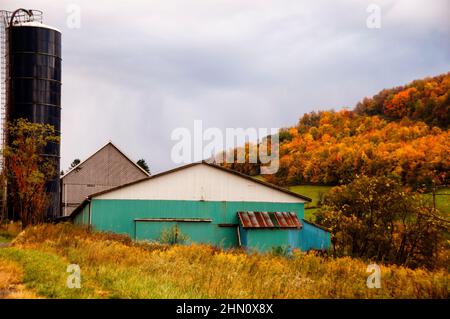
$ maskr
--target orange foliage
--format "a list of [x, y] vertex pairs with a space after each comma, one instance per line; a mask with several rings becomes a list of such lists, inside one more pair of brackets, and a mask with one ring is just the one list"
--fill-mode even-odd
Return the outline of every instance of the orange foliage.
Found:
[[[417, 187], [434, 182], [448, 183], [450, 176], [450, 131], [445, 131], [436, 127], [432, 128], [421, 122], [415, 123], [409, 120], [405, 119], [400, 122], [389, 122], [377, 116], [359, 116], [350, 111], [309, 113], [303, 117], [296, 128], [297, 133], [280, 142], [280, 171], [269, 180], [283, 184], [316, 183], [325, 184], [336, 184], [343, 183], [353, 180], [357, 174], [363, 174], [371, 176], [385, 176], [392, 175], [397, 176], [406, 184]], [[310, 123], [315, 117], [318, 124]], [[291, 127], [287, 132], [293, 132]]]
[[[285, 185], [292, 185], [308, 183], [329, 184], [333, 185], [350, 182], [358, 175], [399, 177], [404, 184], [417, 188], [434, 184], [450, 184], [450, 98], [450, 73], [415, 81], [405, 86], [383, 90], [372, 98], [366, 98], [356, 106], [355, 111], [343, 110], [338, 112], [330, 111], [314, 112], [304, 115], [295, 127], [281, 129], [279, 133], [279, 170], [275, 175], [265, 176], [269, 182]], [[258, 164], [248, 166], [241, 164], [233, 164], [228, 167], [250, 175], [260, 174]]]
[[411, 107], [414, 100], [413, 97], [416, 92], [417, 94], [417, 88], [408, 88], [394, 95], [391, 100], [386, 101], [385, 106], [385, 114], [391, 116], [395, 118], [401, 118], [408, 115], [408, 109]]
[[378, 115], [385, 116], [389, 119], [394, 120], [406, 117], [444, 128], [449, 128], [450, 124], [450, 72], [433, 77], [416, 80], [407, 85], [383, 90], [371, 98], [365, 98], [357, 104], [355, 111], [361, 115]]

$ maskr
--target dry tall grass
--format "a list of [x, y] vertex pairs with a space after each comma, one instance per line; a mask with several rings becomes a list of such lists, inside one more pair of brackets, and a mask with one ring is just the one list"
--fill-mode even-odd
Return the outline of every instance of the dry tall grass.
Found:
[[19, 223], [0, 223], [0, 243], [3, 242], [8, 242], [18, 235], [21, 231], [21, 224]]
[[[289, 258], [265, 254], [248, 254], [239, 250], [225, 251], [207, 245], [173, 246], [133, 243], [129, 238], [118, 235], [92, 232], [87, 229], [65, 224], [43, 225], [29, 228], [14, 241], [14, 248], [4, 248], [25, 251], [37, 251], [58, 256], [68, 263], [75, 263], [81, 266], [82, 282], [82, 289], [90, 289], [88, 296], [96, 298], [102, 297], [117, 298], [449, 298], [449, 273], [444, 270], [432, 272], [420, 269], [412, 270], [395, 266], [381, 266], [382, 276], [382, 289], [368, 289], [366, 285], [367, 273], [367, 262], [350, 258], [330, 258], [298, 252]], [[62, 290], [51, 297], [62, 298], [67, 297]], [[64, 273], [66, 269], [51, 269], [50, 271]], [[9, 256], [13, 255], [15, 251], [10, 251]]]
[[9, 261], [4, 261], [0, 260], [0, 299], [4, 298], [7, 299], [32, 299], [37, 298], [34, 292], [26, 289], [22, 283], [23, 271], [21, 267], [16, 263]]

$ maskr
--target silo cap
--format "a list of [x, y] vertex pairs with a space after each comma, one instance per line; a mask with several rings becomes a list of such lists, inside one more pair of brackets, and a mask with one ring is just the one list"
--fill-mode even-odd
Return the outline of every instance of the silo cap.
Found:
[[19, 24], [13, 25], [13, 27], [36, 27], [45, 28], [57, 31], [57, 32], [61, 33], [62, 32], [58, 29], [54, 27], [50, 26], [47, 25], [36, 21], [32, 21], [28, 22], [24, 22]]

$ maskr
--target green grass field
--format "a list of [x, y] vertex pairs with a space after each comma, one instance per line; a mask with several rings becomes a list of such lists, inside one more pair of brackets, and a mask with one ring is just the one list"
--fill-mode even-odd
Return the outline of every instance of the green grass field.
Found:
[[[314, 214], [318, 209], [316, 206], [321, 193], [326, 194], [333, 186], [307, 185], [298, 185], [289, 187], [289, 190], [295, 193], [301, 194], [306, 196], [312, 199], [311, 203], [306, 204], [305, 209], [305, 219], [309, 220], [314, 221]], [[437, 191], [436, 200], [436, 207], [441, 213], [445, 217], [450, 217], [450, 188], [444, 188]], [[432, 204], [432, 194], [428, 193], [424, 194], [425, 198]], [[263, 177], [259, 175], [254, 177], [256, 179], [265, 181]]]
[[[436, 208], [441, 212], [444, 217], [450, 217], [450, 188], [444, 188], [436, 191]], [[425, 194], [424, 196], [432, 203], [432, 194]]]
[[[329, 191], [332, 187], [328, 186], [302, 185], [294, 186], [289, 188], [291, 191], [310, 197], [313, 201], [305, 206], [305, 219], [314, 221], [314, 214], [319, 208], [308, 208], [311, 207], [317, 206], [317, 202], [320, 192], [324, 194]], [[443, 216], [448, 218], [450, 215], [450, 188], [445, 188], [437, 191], [436, 200], [436, 207]], [[430, 204], [432, 204], [432, 194], [428, 193], [423, 195], [429, 200]]]
[[289, 187], [289, 190], [295, 193], [301, 194], [308, 197], [312, 199], [312, 202], [305, 205], [305, 219], [312, 221], [314, 221], [314, 214], [318, 209], [317, 207], [319, 198], [322, 194], [324, 195], [333, 187], [329, 186], [307, 185], [298, 185], [296, 186]]

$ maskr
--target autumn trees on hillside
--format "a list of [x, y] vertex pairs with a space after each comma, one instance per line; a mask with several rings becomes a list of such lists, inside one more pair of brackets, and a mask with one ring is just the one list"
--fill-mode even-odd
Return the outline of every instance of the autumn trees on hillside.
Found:
[[[422, 122], [415, 122], [406, 118], [397, 122], [391, 122], [378, 116], [362, 116], [350, 111], [344, 110], [339, 112], [330, 111], [316, 112], [304, 115], [295, 127], [282, 129], [279, 134], [279, 169], [276, 174], [266, 176], [267, 181], [282, 185], [308, 184], [309, 183], [335, 185], [348, 183], [358, 175], [377, 176], [391, 176], [400, 178], [401, 182], [414, 188], [421, 188], [437, 184], [448, 184], [450, 180], [450, 132], [437, 127], [431, 127]], [[255, 167], [247, 164], [232, 163], [227, 165], [231, 168], [250, 175], [256, 171]]]
[[[414, 81], [408, 85], [383, 90], [371, 98], [366, 98], [357, 105], [354, 111], [343, 110], [338, 112], [332, 111], [312, 112], [301, 117], [297, 125], [293, 127], [281, 129], [279, 133], [279, 169], [276, 174], [267, 176], [268, 181], [282, 185], [291, 185], [312, 183], [334, 185], [349, 183], [358, 175], [399, 177], [403, 184], [416, 188], [438, 184], [450, 184], [450, 82], [450, 73]], [[258, 174], [259, 170], [258, 164], [238, 163], [224, 163], [228, 167], [246, 174], [253, 175]]]
[[431, 185], [433, 181], [448, 182], [450, 178], [450, 131], [445, 131], [436, 127], [432, 128], [421, 122], [413, 122], [407, 119], [397, 122], [389, 122], [377, 116], [361, 116], [349, 111], [339, 112], [321, 112], [304, 116], [296, 127], [288, 129], [283, 132], [285, 140], [280, 140], [280, 171], [269, 179], [274, 182], [287, 185], [304, 183], [335, 184], [349, 183], [357, 175], [380, 176], [398, 176], [404, 184], [417, 188], [426, 185]]
[[361, 115], [380, 115], [392, 120], [398, 120], [407, 117], [413, 120], [422, 121], [430, 125], [440, 127], [446, 129], [450, 128], [450, 72], [437, 76], [414, 81], [407, 85], [383, 90], [371, 98], [366, 98], [356, 105], [355, 111]]

